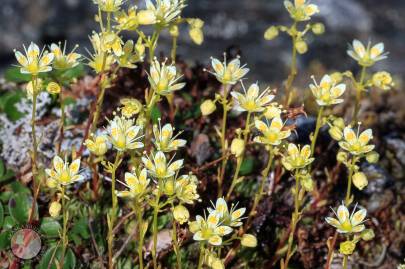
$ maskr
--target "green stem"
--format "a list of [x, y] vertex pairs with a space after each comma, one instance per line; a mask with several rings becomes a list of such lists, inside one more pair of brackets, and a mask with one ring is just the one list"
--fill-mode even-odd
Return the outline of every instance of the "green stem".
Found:
[[[181, 269], [182, 268], [181, 263], [181, 256], [180, 249], [177, 238], [177, 224], [174, 218], [174, 216], [172, 216], [172, 239], [175, 253], [176, 257], [177, 269]], [[172, 201], [171, 206], [172, 206], [172, 210], [174, 210], [174, 206]]]
[[171, 58], [172, 63], [175, 63], [176, 62], [177, 46], [178, 37], [173, 37], [172, 42]]
[[[226, 200], [230, 200], [229, 199], [236, 185], [238, 179], [241, 166], [243, 162], [244, 158], [245, 148], [240, 156], [237, 156], [237, 165], [232, 181], [231, 185], [226, 196]], [[249, 127], [250, 125], [251, 112], [248, 112], [244, 130], [243, 133], [244, 142], [244, 146], [246, 147], [249, 135], [250, 129]]]
[[157, 28], [154, 32], [150, 41], [149, 48], [149, 59], [150, 63], [152, 63], [155, 56], [155, 52], [157, 45], [158, 40], [160, 35], [160, 28]]
[[349, 256], [345, 255], [343, 257], [342, 265], [342, 269], [347, 269], [348, 261], [348, 257]]
[[228, 102], [227, 98], [229, 90], [229, 85], [223, 85], [224, 89], [224, 90], [221, 101], [223, 108], [223, 113], [221, 131], [221, 144], [222, 162], [220, 172], [218, 176], [218, 197], [221, 197], [223, 192], [222, 187], [225, 171], [226, 166], [228, 159], [226, 156], [226, 132], [227, 120], [228, 106]]
[[320, 128], [323, 126], [321, 126], [322, 122], [322, 119], [324, 108], [325, 107], [321, 106], [318, 113], [318, 117], [317, 118], [315, 131], [312, 138], [311, 145], [311, 156], [315, 155], [314, 154], [315, 147], [316, 143]]
[[135, 204], [135, 209], [137, 212], [136, 214], [137, 218], [138, 230], [138, 236], [139, 240], [138, 244], [138, 248], [137, 252], [138, 252], [139, 265], [139, 269], [143, 269], [144, 268], [143, 261], [143, 243], [144, 239], [143, 222], [143, 214], [142, 207], [137, 201]]
[[262, 172], [262, 179], [259, 186], [258, 192], [256, 193], [252, 208], [248, 216], [248, 219], [245, 226], [244, 231], [245, 232], [248, 230], [252, 220], [256, 213], [256, 209], [262, 197], [264, 192], [264, 188], [266, 180], [268, 177], [274, 158], [274, 154], [272, 148], [271, 149], [270, 147], [269, 152], [268, 162], [265, 168]]
[[156, 269], [158, 268], [157, 259], [157, 245], [158, 225], [158, 215], [160, 208], [159, 204], [160, 198], [160, 190], [158, 190], [156, 196], [156, 197], [153, 214], [153, 225], [152, 229], [153, 241], [152, 255], [153, 261], [153, 265], [154, 269]]
[[197, 269], [202, 269], [204, 258], [204, 243], [200, 242], [200, 251], [198, 265]]
[[356, 123], [358, 120], [358, 114], [360, 110], [360, 105], [362, 94], [362, 92], [364, 88], [364, 82], [366, 74], [366, 71], [367, 67], [363, 66], [362, 68], [359, 82], [357, 82], [355, 83], [356, 93], [356, 101], [355, 106], [352, 123]]
[[288, 245], [286, 257], [282, 268], [287, 269], [288, 265], [293, 253], [292, 252], [294, 240], [294, 236], [295, 232], [299, 219], [300, 212], [299, 211], [300, 206], [299, 195], [299, 182], [297, 174], [294, 175], [296, 182], [295, 186], [294, 201], [294, 211], [291, 218], [291, 227], [289, 236], [288, 241]]
[[286, 105], [289, 106], [291, 99], [290, 101], [291, 95], [292, 85], [297, 74], [297, 55], [296, 42], [297, 40], [296, 31], [297, 22], [294, 22], [294, 23], [291, 28], [292, 34], [292, 60], [290, 69], [290, 73], [287, 80], [285, 89], [286, 91]]
[[60, 105], [61, 111], [60, 128], [60, 138], [57, 153], [59, 154], [61, 150], [62, 145], [64, 137], [64, 130], [65, 114], [65, 109], [63, 96], [63, 92], [61, 89], [61, 92], [59, 94]]
[[111, 188], [112, 204], [112, 208], [110, 216], [110, 219], [108, 235], [108, 242], [109, 264], [109, 268], [111, 269], [114, 267], [113, 254], [113, 246], [114, 234], [113, 229], [117, 213], [117, 208], [118, 200], [116, 194], [116, 171], [118, 168], [121, 161], [122, 153], [119, 151], [116, 155], [115, 161], [111, 173], [111, 184], [112, 184]]
[[351, 162], [350, 164], [349, 171], [348, 182], [346, 194], [345, 200], [345, 204], [347, 207], [350, 203], [351, 194], [351, 190], [352, 180], [354, 172], [354, 168], [356, 161], [357, 161], [355, 157], [353, 157]]
[[62, 198], [61, 196], [62, 206], [62, 214], [63, 220], [62, 218], [63, 223], [62, 238], [62, 249], [60, 261], [60, 264], [64, 265], [64, 259], [67, 246], [68, 243], [67, 238], [67, 211], [65, 197], [65, 186], [63, 185], [61, 186], [61, 190]]

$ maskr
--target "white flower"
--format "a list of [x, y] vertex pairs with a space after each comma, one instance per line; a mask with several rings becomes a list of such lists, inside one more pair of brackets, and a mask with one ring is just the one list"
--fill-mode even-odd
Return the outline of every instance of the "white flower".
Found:
[[338, 207], [337, 212], [333, 211], [337, 218], [328, 217], [325, 219], [327, 223], [335, 227], [339, 233], [357, 233], [362, 231], [365, 229], [365, 225], [361, 223], [363, 223], [367, 213], [366, 209], [361, 209], [356, 212], [355, 213], [357, 205], [356, 205], [351, 215], [350, 215], [348, 210], [343, 204]]
[[54, 54], [50, 53], [46, 50], [40, 51], [39, 47], [35, 44], [32, 41], [27, 51], [24, 45], [25, 56], [20, 52], [15, 50], [15, 56], [17, 60], [21, 67], [20, 72], [24, 74], [30, 74], [36, 77], [39, 73], [48, 72], [52, 70], [51, 64], [54, 59]]
[[57, 44], [53, 43], [50, 47], [50, 51], [52, 52], [54, 56], [53, 67], [56, 69], [69, 69], [75, 67], [79, 64], [79, 60], [82, 56], [74, 51], [78, 48], [77, 44], [70, 53], [66, 53], [66, 42], [62, 48], [61, 43]]
[[231, 227], [238, 227], [242, 225], [242, 224], [241, 220], [243, 215], [245, 214], [246, 210], [245, 208], [236, 209], [236, 205], [232, 204], [230, 211], [224, 198], [218, 198], [214, 206], [214, 204], [213, 203], [213, 208], [208, 208], [209, 213], [211, 213], [216, 212], [220, 218], [220, 223]]
[[322, 79], [319, 85], [317, 83], [314, 77], [313, 77], [314, 84], [309, 85], [312, 92], [319, 106], [325, 106], [337, 104], [341, 103], [345, 100], [338, 98], [342, 96], [346, 89], [346, 84], [337, 84], [333, 80], [329, 75], [325, 75]]
[[141, 170], [139, 174], [133, 173], [128, 173], [130, 172], [125, 173], [125, 183], [126, 187], [130, 190], [120, 191], [116, 191], [118, 197], [123, 197], [136, 198], [142, 196], [146, 191], [151, 180], [147, 178], [147, 171], [145, 168]]
[[152, 11], [154, 15], [156, 22], [163, 25], [167, 25], [168, 24], [177, 18], [180, 14], [182, 10], [186, 5], [184, 0], [156, 0], [155, 4], [153, 4], [151, 0], [146, 0], [146, 6], [148, 11]]
[[255, 136], [254, 141], [258, 143], [277, 146], [277, 145], [281, 144], [282, 140], [290, 136], [291, 132], [292, 131], [288, 130], [283, 131], [284, 124], [279, 116], [272, 118], [270, 125], [267, 120], [266, 123], [260, 120], [256, 120], [255, 123], [255, 127], [260, 131], [262, 135], [260, 136]]
[[170, 177], [174, 176], [177, 171], [183, 166], [183, 160], [178, 160], [172, 163], [170, 161], [168, 164], [166, 157], [164, 153], [160, 151], [159, 151], [154, 155], [152, 155], [152, 160], [148, 157], [142, 157], [142, 161], [150, 174], [155, 177], [159, 179], [167, 178]]
[[373, 137], [371, 128], [364, 131], [360, 134], [360, 126], [358, 129], [356, 134], [353, 129], [349, 126], [348, 126], [344, 128], [343, 132], [343, 136], [344, 140], [339, 142], [339, 146], [354, 155], [359, 155], [367, 153], [373, 150], [375, 146], [373, 145], [368, 145], [369, 142], [372, 138]]
[[374, 65], [375, 62], [382, 60], [387, 58], [388, 53], [384, 53], [384, 45], [383, 43], [379, 43], [371, 47], [371, 43], [369, 42], [367, 46], [367, 48], [358, 40], [354, 40], [353, 43], [352, 47], [347, 51], [348, 55], [354, 59], [362, 66], [368, 67]]
[[178, 135], [173, 136], [173, 132], [174, 128], [169, 123], [164, 125], [162, 129], [160, 123], [160, 119], [159, 121], [159, 127], [156, 125], [153, 126], [153, 131], [155, 139], [154, 143], [156, 147], [157, 150], [165, 152], [169, 152], [177, 150], [179, 147], [183, 147], [186, 143], [188, 141], [181, 139], [176, 139], [179, 134], [180, 136], [180, 133], [176, 134]]
[[231, 92], [231, 95], [234, 97], [235, 103], [234, 105], [236, 110], [241, 112], [245, 111], [252, 112], [261, 112], [265, 110], [265, 106], [269, 104], [273, 100], [275, 96], [269, 93], [271, 89], [267, 88], [259, 95], [260, 91], [259, 87], [257, 83], [250, 85], [247, 91], [242, 83], [244, 94], [234, 91]]
[[222, 245], [222, 237], [232, 232], [233, 230], [231, 227], [224, 225], [220, 222], [220, 216], [217, 211], [212, 211], [206, 219], [198, 215], [196, 217], [196, 221], [192, 224], [194, 225], [193, 230], [194, 234], [193, 239], [197, 241], [208, 241], [209, 244], [216, 246]]
[[46, 174], [49, 176], [47, 183], [48, 186], [53, 188], [62, 185], [68, 185], [77, 181], [83, 180], [85, 178], [79, 174], [80, 164], [80, 159], [75, 159], [70, 165], [66, 160], [65, 162], [58, 156], [53, 157], [53, 169], [45, 169]]
[[110, 123], [108, 130], [108, 138], [114, 148], [120, 151], [130, 150], [135, 149], [141, 148], [145, 145], [143, 143], [138, 141], [142, 138], [139, 134], [141, 130], [141, 126], [134, 125], [134, 121], [132, 119], [128, 119], [121, 117], [115, 116], [113, 120]]
[[240, 62], [239, 57], [238, 57], [233, 60], [227, 64], [226, 58], [225, 58], [223, 63], [221, 63], [218, 59], [214, 58], [212, 58], [212, 67], [214, 71], [215, 72], [209, 72], [212, 74], [216, 76], [217, 80], [226, 85], [234, 85], [249, 72], [249, 68], [245, 68], [246, 65], [241, 66]]
[[150, 74], [148, 74], [148, 79], [152, 88], [157, 94], [162, 95], [168, 95], [174, 91], [182, 89], [185, 85], [185, 83], [178, 83], [178, 81], [182, 76], [178, 75], [176, 69], [175, 65], [166, 65], [166, 62], [163, 62], [161, 65], [157, 59], [155, 59], [152, 64], [150, 68]]

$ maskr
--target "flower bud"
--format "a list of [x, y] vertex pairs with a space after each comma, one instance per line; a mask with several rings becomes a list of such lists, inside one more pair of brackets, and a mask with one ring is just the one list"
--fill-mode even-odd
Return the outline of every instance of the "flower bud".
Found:
[[301, 183], [302, 187], [306, 190], [305, 191], [309, 192], [313, 191], [314, 182], [313, 181], [310, 175], [308, 173], [308, 176], [303, 177]]
[[179, 29], [177, 25], [173, 25], [169, 28], [169, 32], [172, 37], [178, 37], [179, 35]]
[[168, 180], [164, 183], [164, 193], [169, 196], [173, 195], [175, 190], [174, 181], [175, 180], [170, 179]]
[[250, 234], [244, 234], [241, 240], [242, 247], [243, 246], [253, 248], [257, 246], [257, 239], [254, 235]]
[[295, 46], [296, 48], [298, 53], [303, 54], [304, 54], [308, 51], [308, 47], [307, 43], [303, 40], [300, 40], [296, 42]]
[[52, 188], [52, 189], [57, 187], [58, 185], [57, 181], [51, 178], [48, 178], [46, 182], [47, 187]]
[[220, 259], [217, 258], [213, 260], [211, 264], [211, 268], [214, 269], [224, 269], [225, 267], [223, 263]]
[[356, 172], [353, 176], [353, 183], [357, 189], [358, 188], [360, 190], [364, 189], [368, 184], [368, 181], [366, 175], [362, 172]]
[[173, 215], [175, 220], [181, 224], [183, 224], [188, 221], [190, 216], [189, 212], [186, 207], [185, 207], [181, 205], [177, 205], [173, 210]]
[[340, 244], [340, 248], [339, 250], [341, 254], [346, 255], [351, 255], [355, 249], [356, 245], [353, 241], [345, 241]]
[[312, 32], [317, 35], [320, 35], [324, 33], [325, 31], [325, 27], [323, 23], [315, 23], [312, 27]]
[[49, 207], [49, 213], [51, 217], [55, 218], [59, 216], [61, 210], [61, 206], [62, 207], [60, 203], [56, 201], [55, 201], [51, 203]]
[[367, 162], [372, 163], [377, 163], [379, 160], [379, 154], [377, 153], [378, 152], [373, 151], [369, 152], [366, 156], [366, 158]]
[[335, 126], [333, 126], [329, 129], [329, 133], [331, 137], [335, 140], [340, 141], [342, 139], [343, 135], [343, 133], [341, 129]]
[[148, 25], [157, 23], [156, 22], [156, 18], [154, 12], [150, 10], [140, 10], [138, 14], [138, 20], [139, 24], [144, 25]]
[[264, 35], [264, 39], [269, 40], [271, 40], [275, 38], [279, 35], [279, 31], [277, 27], [276, 26], [272, 26], [270, 27], [265, 31]]
[[264, 116], [268, 119], [272, 119], [281, 115], [281, 109], [275, 106], [270, 106], [268, 107], [267, 107], [264, 113]]
[[202, 32], [201, 28], [191, 28], [189, 31], [189, 35], [192, 40], [195, 44], [200, 45], [203, 43], [204, 39], [203, 30]]
[[344, 118], [339, 118], [341, 117], [334, 119], [333, 124], [335, 126], [342, 130], [345, 128], [345, 123], [343, 119]]
[[371, 229], [366, 229], [364, 230], [363, 230], [360, 236], [363, 240], [368, 241], [372, 240], [375, 236], [374, 231]]
[[[338, 72], [335, 72], [330, 75], [330, 76], [334, 83], [336, 84], [340, 83], [343, 79], [343, 77], [342, 73]], [[342, 118], [338, 118], [338, 119], [342, 119], [343, 120]]]
[[206, 100], [200, 105], [200, 109], [203, 116], [207, 116], [214, 112], [216, 110], [216, 106], [215, 103], [211, 100]]
[[193, 221], [189, 223], [189, 229], [191, 233], [196, 233], [200, 228], [199, 222], [195, 221]]
[[347, 153], [346, 153], [342, 151], [338, 152], [338, 153], [336, 158], [338, 162], [342, 162], [342, 163], [346, 161], [347, 161], [348, 156]]
[[59, 84], [54, 82], [50, 82], [47, 86], [46, 91], [47, 89], [48, 93], [53, 94], [57, 94], [61, 92], [61, 88]]
[[241, 156], [243, 153], [245, 148], [245, 144], [244, 140], [239, 138], [236, 138], [232, 140], [231, 147], [231, 153], [235, 155], [237, 157]]
[[141, 57], [143, 57], [145, 53], [145, 47], [143, 43], [142, 44], [142, 40], [140, 37], [135, 45], [135, 50], [137, 54]]

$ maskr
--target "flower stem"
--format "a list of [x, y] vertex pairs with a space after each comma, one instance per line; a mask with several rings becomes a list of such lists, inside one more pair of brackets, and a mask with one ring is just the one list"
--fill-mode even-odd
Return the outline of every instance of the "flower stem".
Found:
[[[239, 156], [237, 156], [237, 165], [232, 181], [231, 185], [226, 196], [226, 198], [228, 201], [236, 185], [238, 179], [241, 166], [243, 162], [244, 158], [245, 149], [244, 149], [241, 155]], [[250, 127], [251, 112], [248, 112], [245, 124], [245, 128], [243, 132], [244, 144], [245, 147], [246, 147], [248, 139], [250, 130], [249, 125]]]
[[197, 269], [202, 269], [204, 257], [204, 243], [201, 242], [200, 245], [200, 251], [198, 265]]
[[152, 232], [153, 240], [152, 256], [153, 262], [153, 268], [156, 269], [158, 268], [157, 259], [157, 245], [158, 225], [158, 215], [160, 208], [159, 204], [160, 198], [160, 194], [161, 196], [160, 190], [158, 190], [156, 196], [155, 205], [154, 203], [153, 220]]
[[172, 45], [171, 56], [171, 60], [173, 64], [176, 62], [177, 46], [178, 37], [173, 37], [172, 40]]
[[364, 88], [364, 82], [367, 68], [364, 66], [363, 65], [361, 72], [359, 82], [357, 82], [355, 83], [356, 93], [356, 99], [354, 112], [353, 116], [352, 123], [356, 123], [358, 120], [358, 114], [360, 110], [360, 104], [362, 96], [362, 92]]
[[61, 111], [60, 128], [60, 135], [59, 144], [57, 150], [58, 155], [61, 151], [63, 141], [64, 137], [64, 130], [65, 114], [65, 108], [63, 94], [63, 90], [61, 90], [61, 92], [59, 94], [60, 107]]
[[321, 126], [322, 122], [322, 119], [324, 108], [325, 107], [321, 106], [318, 113], [318, 117], [317, 118], [315, 131], [312, 138], [311, 145], [311, 154], [313, 157], [315, 148], [316, 143], [320, 128], [323, 126]]
[[121, 151], [120, 153], [119, 151], [116, 155], [115, 161], [113, 165], [113, 168], [111, 172], [111, 181], [112, 187], [111, 185], [112, 204], [112, 208], [110, 216], [110, 220], [108, 234], [108, 247], [109, 265], [109, 269], [113, 269], [114, 265], [113, 256], [113, 244], [114, 234], [113, 229], [117, 213], [117, 208], [118, 200], [116, 194], [116, 190], [115, 186], [116, 180], [116, 171], [118, 168], [121, 161], [122, 155]]
[[345, 200], [345, 204], [347, 207], [350, 203], [351, 194], [351, 190], [352, 180], [354, 172], [354, 168], [356, 161], [357, 161], [355, 157], [354, 158], [353, 156], [352, 161], [350, 164], [349, 171], [348, 182], [346, 194]]
[[222, 187], [225, 171], [226, 166], [228, 159], [226, 155], [227, 148], [226, 141], [226, 134], [227, 120], [228, 106], [228, 102], [227, 98], [229, 90], [230, 87], [227, 85], [223, 85], [224, 90], [221, 101], [223, 108], [223, 113], [221, 131], [221, 144], [222, 162], [220, 171], [218, 177], [218, 197], [221, 197], [223, 192]]
[[291, 227], [288, 241], [288, 245], [286, 257], [283, 266], [282, 264], [282, 268], [287, 269], [288, 267], [289, 262], [293, 254], [292, 249], [293, 251], [294, 236], [295, 232], [300, 216], [299, 207], [300, 209], [299, 192], [299, 182], [297, 174], [294, 175], [296, 181], [295, 185], [294, 198], [294, 211], [291, 218]]
[[138, 234], [138, 248], [137, 252], [138, 252], [139, 265], [139, 269], [143, 269], [144, 268], [143, 261], [143, 243], [144, 239], [143, 222], [143, 212], [142, 207], [137, 201], [135, 204], [136, 216], [137, 216]]
[[62, 238], [62, 249], [60, 261], [60, 264], [64, 265], [64, 260], [66, 249], [68, 244], [67, 231], [67, 227], [68, 215], [66, 206], [65, 195], [65, 187], [63, 184], [61, 187], [61, 192], [62, 198], [61, 196], [62, 206], [62, 214], [63, 220], [62, 218], [63, 223]]
[[[172, 238], [174, 249], [174, 250], [176, 257], [177, 269], [181, 269], [182, 268], [181, 263], [181, 256], [180, 249], [177, 238], [177, 224], [174, 217], [173, 215], [172, 224]], [[172, 202], [172, 208], [174, 211], [174, 206]]]
[[297, 74], [297, 57], [296, 40], [297, 42], [296, 30], [297, 22], [294, 22], [294, 23], [291, 28], [292, 34], [292, 58], [290, 70], [290, 73], [287, 79], [285, 90], [286, 96], [286, 98], [285, 103], [288, 107], [291, 101], [291, 95], [292, 85]]
[[349, 256], [345, 255], [343, 257], [342, 265], [342, 269], [347, 269], [348, 257]]

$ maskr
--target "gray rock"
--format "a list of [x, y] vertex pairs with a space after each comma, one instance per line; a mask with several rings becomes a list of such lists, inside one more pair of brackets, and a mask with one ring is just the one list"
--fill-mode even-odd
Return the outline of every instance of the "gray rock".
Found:
[[366, 176], [368, 180], [368, 184], [366, 188], [361, 192], [363, 192], [369, 195], [371, 195], [377, 193], [381, 193], [388, 187], [393, 185], [394, 181], [394, 179], [388, 174], [386, 170], [376, 164], [363, 163], [361, 166], [361, 170]]

